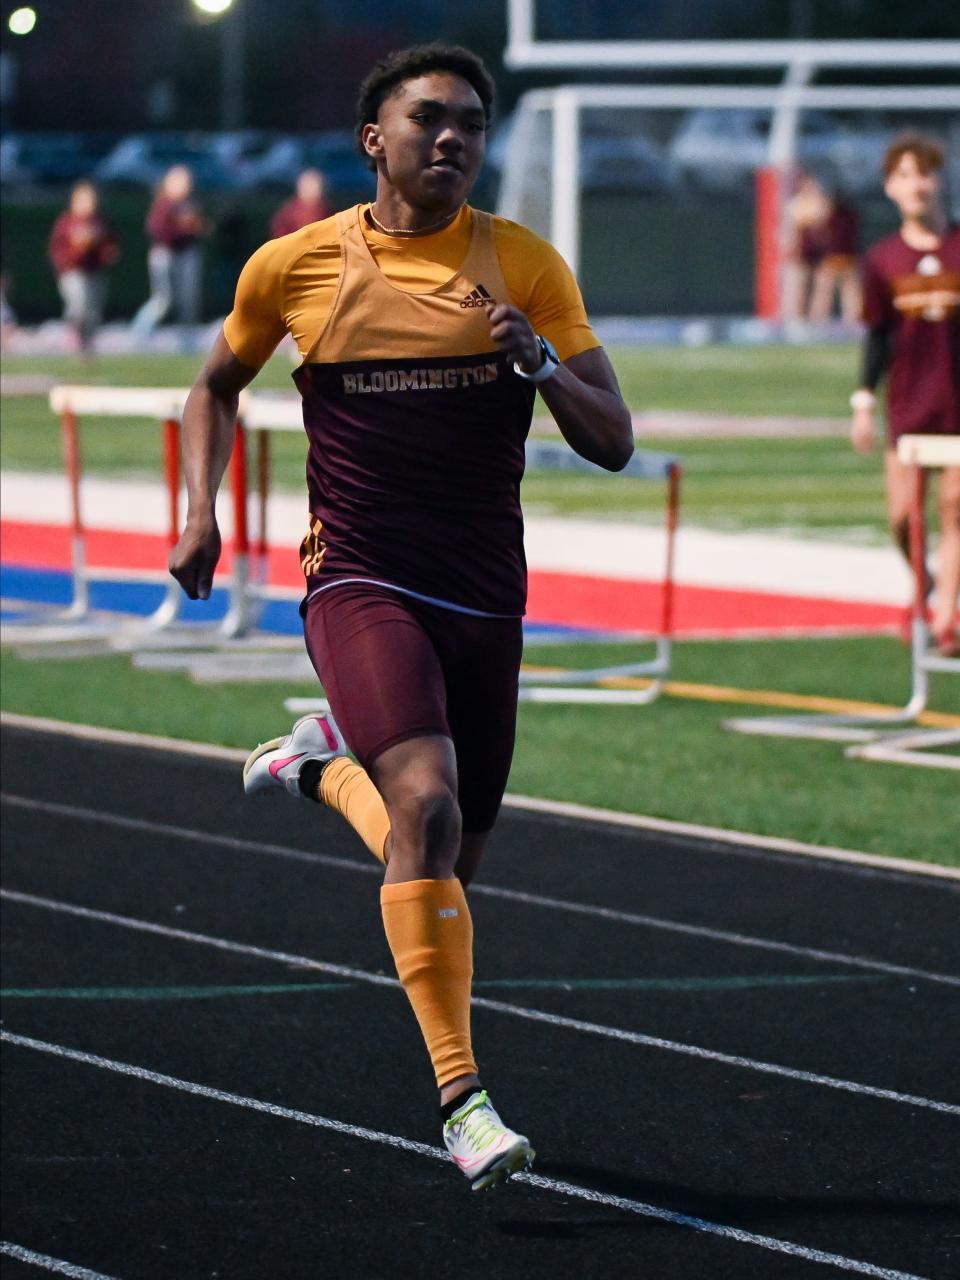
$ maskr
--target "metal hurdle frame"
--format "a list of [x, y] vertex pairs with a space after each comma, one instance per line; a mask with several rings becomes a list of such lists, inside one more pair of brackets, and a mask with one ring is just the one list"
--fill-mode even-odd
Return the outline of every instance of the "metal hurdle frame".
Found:
[[[681, 467], [677, 456], [651, 451], [636, 452], [621, 475], [665, 480], [665, 562], [661, 590], [660, 627], [654, 636], [655, 656], [647, 661], [572, 671], [520, 672], [519, 701], [562, 704], [646, 705], [654, 701], [662, 692], [671, 669], [673, 628], [675, 547], [680, 508]], [[527, 443], [527, 465], [538, 466], [548, 461], [556, 470], [602, 472], [601, 468], [581, 458], [562, 442], [532, 439]], [[651, 683], [645, 689], [602, 687], [611, 682], [649, 677]]]
[[[167, 544], [171, 550], [180, 536], [180, 421], [188, 390], [165, 388], [108, 388], [62, 384], [50, 390], [49, 407], [60, 417], [65, 468], [69, 492], [73, 600], [68, 608], [39, 623], [31, 619], [14, 620], [4, 625], [5, 640], [27, 649], [54, 646], [63, 657], [104, 650], [131, 651], [154, 648], [197, 647], [213, 648], [248, 634], [255, 624], [261, 606], [251, 570], [251, 551], [247, 511], [248, 481], [244, 411], [251, 397], [242, 394], [229, 470], [234, 522], [233, 561], [226, 615], [217, 627], [180, 622], [184, 594], [178, 584], [170, 578], [160, 605], [147, 618], [124, 623], [97, 613], [91, 606], [90, 583], [111, 574], [109, 570], [90, 569], [87, 551], [88, 526], [84, 518], [82, 499], [83, 468], [80, 429], [81, 416], [150, 418], [162, 422], [164, 474], [168, 496]], [[260, 523], [254, 563], [266, 561], [266, 493], [260, 492]], [[262, 461], [258, 467], [258, 483], [267, 483], [268, 473]]]
[[911, 694], [904, 707], [892, 713], [880, 715], [814, 715], [735, 718], [724, 721], [724, 728], [745, 734], [852, 743], [845, 752], [846, 757], [960, 770], [960, 756], [925, 749], [960, 744], [960, 729], [923, 729], [915, 723], [926, 708], [929, 696], [929, 676], [933, 673], [960, 673], [960, 658], [944, 657], [930, 651], [930, 636], [926, 613], [926, 473], [929, 469], [960, 465], [960, 437], [937, 435], [903, 436], [898, 443], [898, 458], [913, 469], [913, 497], [910, 514], [910, 551], [914, 582], [911, 625]]

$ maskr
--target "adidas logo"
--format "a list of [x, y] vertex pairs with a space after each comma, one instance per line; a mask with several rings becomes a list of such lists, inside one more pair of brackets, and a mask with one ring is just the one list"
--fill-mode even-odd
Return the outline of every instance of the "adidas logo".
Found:
[[495, 301], [482, 284], [478, 284], [460, 303], [460, 307], [464, 309], [469, 308], [491, 306], [495, 305]]

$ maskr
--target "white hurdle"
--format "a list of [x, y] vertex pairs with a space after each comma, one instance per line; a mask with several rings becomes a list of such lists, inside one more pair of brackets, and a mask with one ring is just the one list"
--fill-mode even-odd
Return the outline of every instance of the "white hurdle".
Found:
[[[647, 479], [665, 481], [665, 561], [662, 581], [659, 626], [654, 636], [655, 654], [649, 661], [560, 672], [520, 672], [520, 701], [544, 703], [611, 705], [646, 705], [660, 696], [671, 669], [672, 653], [675, 545], [680, 503], [681, 467], [677, 456], [651, 451], [636, 451], [622, 474]], [[602, 469], [582, 459], [562, 442], [533, 440], [527, 443], [527, 466], [547, 466], [552, 469], [600, 473]], [[647, 688], [604, 688], [604, 683], [624, 678], [650, 678]]]
[[724, 728], [745, 734], [852, 743], [844, 753], [851, 758], [960, 770], [960, 755], [926, 749], [960, 744], [960, 729], [922, 729], [916, 722], [929, 701], [929, 676], [933, 673], [960, 673], [960, 658], [944, 657], [931, 650], [926, 605], [926, 475], [929, 470], [960, 465], [960, 436], [913, 435], [902, 437], [898, 443], [898, 459], [913, 468], [913, 493], [910, 516], [910, 550], [914, 581], [911, 627], [911, 694], [905, 705], [893, 713], [881, 715], [818, 715], [735, 718], [724, 721]]
[[[61, 422], [64, 463], [69, 492], [73, 600], [69, 608], [44, 622], [14, 621], [4, 626], [4, 638], [27, 651], [52, 646], [63, 656], [78, 656], [106, 648], [122, 651], [183, 646], [212, 648], [247, 635], [255, 624], [260, 598], [257, 577], [252, 571], [247, 509], [248, 485], [244, 413], [251, 396], [242, 396], [229, 468], [234, 524], [232, 573], [230, 577], [227, 615], [217, 627], [180, 623], [183, 595], [178, 583], [169, 578], [161, 604], [148, 618], [128, 621], [94, 611], [91, 604], [91, 585], [95, 580], [117, 576], [115, 570], [91, 567], [88, 546], [89, 525], [83, 514], [82, 417], [148, 419], [162, 424], [164, 476], [168, 500], [167, 543], [172, 550], [180, 535], [180, 424], [187, 389], [58, 385], [51, 390], [48, 403]], [[264, 560], [266, 545], [266, 493], [260, 495], [260, 524], [253, 560]], [[125, 580], [154, 580], [155, 575], [121, 572]], [[267, 482], [263, 461], [258, 469], [261, 487]]]

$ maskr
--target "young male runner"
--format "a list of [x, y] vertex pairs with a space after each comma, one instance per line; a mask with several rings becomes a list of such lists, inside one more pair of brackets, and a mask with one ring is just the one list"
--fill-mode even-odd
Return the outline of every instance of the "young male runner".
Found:
[[481, 1086], [471, 1044], [472, 923], [463, 890], [477, 869], [500, 806], [513, 751], [526, 582], [519, 492], [525, 441], [538, 388], [568, 442], [581, 455], [613, 471], [625, 466], [633, 450], [631, 421], [609, 362], [588, 325], [577, 285], [555, 250], [530, 232], [465, 204], [482, 162], [494, 86], [480, 59], [463, 48], [426, 45], [393, 54], [376, 66], [360, 90], [358, 142], [377, 174], [377, 199], [262, 246], [241, 273], [234, 310], [192, 390], [182, 420], [189, 515], [170, 568], [190, 596], [207, 597], [221, 546], [213, 503], [231, 448], [238, 395], [289, 331], [304, 359], [294, 378], [303, 398], [311, 524], [300, 553], [308, 590], [302, 607], [306, 645], [336, 716], [304, 716], [289, 735], [254, 750], [243, 772], [248, 793], [278, 787], [325, 803], [343, 814], [386, 868], [381, 898], [384, 927], [400, 978], [423, 1033], [439, 1087], [446, 1145], [475, 1190], [500, 1181], [533, 1160], [529, 1141], [503, 1124]]
[[[909, 563], [909, 516], [913, 470], [898, 460], [895, 443], [903, 433], [960, 434], [960, 227], [949, 225], [939, 197], [945, 150], [935, 141], [914, 133], [897, 138], [886, 152], [883, 168], [886, 195], [898, 206], [902, 221], [899, 231], [876, 244], [866, 255], [864, 266], [864, 319], [867, 326], [861, 386], [851, 397], [853, 446], [860, 452], [871, 452], [875, 445], [874, 392], [884, 374], [888, 372], [887, 403], [888, 444], [885, 462], [889, 520], [894, 539]], [[931, 626], [939, 651], [949, 657], [959, 652], [955, 624], [960, 586], [960, 467], [944, 468], [939, 483], [940, 542], [936, 574], [936, 594]]]

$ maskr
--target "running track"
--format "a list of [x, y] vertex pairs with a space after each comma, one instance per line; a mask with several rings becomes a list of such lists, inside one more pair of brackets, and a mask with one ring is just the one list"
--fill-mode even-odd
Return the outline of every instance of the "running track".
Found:
[[484, 1196], [472, 1195], [437, 1149], [439, 1134], [429, 1070], [378, 925], [377, 869], [339, 818], [313, 806], [243, 800], [236, 762], [4, 726], [4, 1276], [58, 1274], [138, 1280], [312, 1280], [316, 1277], [626, 1277], [775, 1280], [860, 1275], [948, 1280], [960, 1274], [960, 968], [960, 881], [506, 809], [481, 882], [470, 892], [477, 936], [475, 1035], [486, 1082], [506, 1118], [528, 1132], [539, 1152], [534, 1175]]

